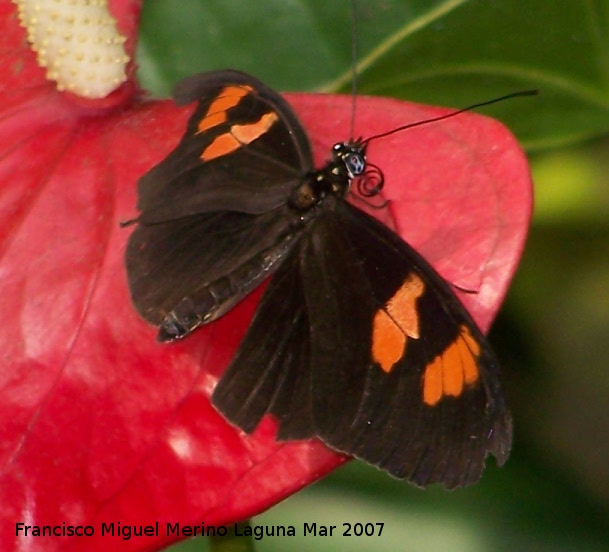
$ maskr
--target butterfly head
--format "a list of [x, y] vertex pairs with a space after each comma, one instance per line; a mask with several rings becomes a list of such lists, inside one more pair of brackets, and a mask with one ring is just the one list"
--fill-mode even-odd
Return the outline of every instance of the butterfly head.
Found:
[[[349, 187], [355, 181], [359, 195], [366, 198], [370, 198], [379, 194], [383, 188], [384, 180], [384, 176], [380, 168], [367, 162], [366, 155], [367, 141], [360, 139], [356, 140], [352, 140], [335, 144], [332, 151], [334, 165], [337, 167], [342, 166], [342, 173], [347, 175]], [[347, 188], [343, 195], [350, 190]]]
[[341, 142], [334, 145], [331, 152], [331, 159], [321, 168], [306, 175], [299, 187], [294, 190], [289, 202], [291, 206], [300, 211], [306, 211], [321, 203], [327, 196], [345, 197], [349, 191], [353, 180], [362, 176], [366, 170], [367, 166], [365, 151], [365, 147], [360, 140], [351, 140], [347, 142]]
[[367, 143], [361, 139], [351, 140], [344, 142], [339, 142], [334, 145], [331, 152], [332, 157], [322, 168], [308, 174], [299, 187], [294, 190], [289, 202], [291, 206], [300, 211], [309, 210], [329, 196], [344, 198], [349, 193], [352, 183], [355, 181], [359, 195], [368, 198], [375, 196], [382, 190], [384, 179], [383, 174], [378, 167], [367, 162], [366, 155]]
[[332, 149], [333, 163], [339, 168], [340, 172], [347, 175], [349, 180], [353, 179], [360, 176], [365, 172], [367, 164], [366, 161], [365, 146], [362, 145], [361, 140], [351, 141], [345, 142], [340, 142], [335, 144]]

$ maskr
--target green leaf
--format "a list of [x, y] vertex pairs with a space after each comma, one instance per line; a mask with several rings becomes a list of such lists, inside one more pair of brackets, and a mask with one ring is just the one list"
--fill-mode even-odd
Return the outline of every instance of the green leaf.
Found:
[[[488, 110], [492, 115], [504, 120], [527, 146], [536, 147], [569, 143], [606, 132], [609, 125], [609, 40], [607, 34], [609, 5], [601, 0], [551, 3], [544, 0], [527, 0], [517, 3], [512, 0], [410, 0], [359, 0], [357, 10], [358, 92], [459, 107], [519, 89], [540, 88], [541, 97], [508, 102]], [[193, 73], [221, 68], [236, 68], [253, 73], [277, 89], [290, 90], [350, 91], [351, 84], [351, 17], [349, 0], [257, 0], [182, 0], [178, 10], [172, 0], [157, 0], [144, 4], [139, 60], [143, 84], [159, 95], [167, 95], [176, 81]]]

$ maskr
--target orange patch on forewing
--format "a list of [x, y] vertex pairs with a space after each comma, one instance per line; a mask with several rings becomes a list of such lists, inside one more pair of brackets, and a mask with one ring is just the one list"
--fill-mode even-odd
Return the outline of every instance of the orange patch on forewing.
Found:
[[226, 112], [215, 112], [217, 113], [208, 114], [203, 118], [199, 122], [198, 127], [197, 134], [204, 132], [210, 129], [223, 123], [227, 121], [227, 116]]
[[241, 146], [249, 144], [266, 133], [269, 129], [278, 119], [278, 115], [274, 112], [263, 114], [259, 120], [253, 123], [241, 125], [233, 125], [228, 133], [222, 134], [216, 137], [205, 149], [200, 157], [204, 161], [209, 161], [216, 158], [224, 156], [236, 150]]
[[442, 362], [443, 368], [442, 395], [459, 396], [463, 389], [463, 383], [464, 377], [461, 353], [459, 345], [461, 339], [459, 336], [456, 341], [448, 347], [442, 356]]
[[476, 384], [479, 378], [478, 357], [481, 350], [480, 345], [471, 334], [467, 326], [462, 325], [458, 336], [442, 353], [438, 355], [427, 365], [423, 377], [423, 399], [426, 404], [434, 406], [445, 396], [457, 397], [461, 395], [465, 386]]
[[230, 109], [238, 105], [242, 98], [248, 95], [254, 89], [250, 86], [246, 85], [231, 85], [222, 90], [216, 98], [210, 105], [205, 116], [199, 122], [197, 134], [226, 122], [227, 118], [226, 112]]
[[278, 119], [278, 114], [274, 112], [270, 112], [262, 115], [262, 116], [257, 122], [241, 125], [233, 125], [231, 128], [232, 135], [242, 144], [249, 144], [261, 136], [265, 134]]
[[208, 161], [228, 154], [236, 150], [241, 147], [241, 143], [230, 133], [226, 133], [218, 136], [204, 150], [200, 157], [204, 161]]
[[419, 318], [416, 303], [417, 298], [424, 293], [425, 285], [418, 275], [410, 273], [396, 292], [389, 300], [383, 308], [378, 310], [373, 320], [372, 337], [372, 359], [378, 363], [385, 372], [389, 372], [397, 361], [401, 359], [405, 354], [408, 338], [416, 339], [420, 338]]
[[372, 346], [372, 355], [374, 360], [379, 363], [381, 367], [385, 372], [389, 372], [394, 364], [402, 357], [406, 341], [406, 337], [404, 334], [384, 310], [379, 309], [375, 315], [373, 323]]
[[410, 338], [416, 339], [420, 338], [419, 319], [416, 303], [417, 298], [421, 296], [425, 289], [425, 284], [417, 274], [410, 273], [393, 297], [388, 302], [386, 306], [386, 310], [402, 331]]
[[429, 405], [435, 405], [442, 398], [443, 390], [443, 374], [442, 357], [438, 355], [426, 368], [424, 377], [423, 396], [424, 402]]
[[465, 384], [471, 385], [477, 381], [479, 377], [479, 372], [477, 360], [481, 350], [480, 345], [471, 335], [468, 327], [462, 325], [461, 330], [461, 334], [459, 342], [459, 346], [462, 356], [465, 360], [463, 364], [463, 371]]
[[201, 158], [202, 161], [209, 161], [229, 154], [243, 146], [251, 143], [265, 133], [279, 118], [276, 112], [271, 111], [270, 113], [266, 113], [255, 122], [245, 125], [234, 125], [230, 128], [230, 132], [217, 136], [203, 151]]

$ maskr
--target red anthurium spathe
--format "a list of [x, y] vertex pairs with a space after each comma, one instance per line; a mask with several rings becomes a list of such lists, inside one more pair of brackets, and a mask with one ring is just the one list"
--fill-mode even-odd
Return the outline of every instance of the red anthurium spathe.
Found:
[[[131, 62], [125, 65], [125, 81], [107, 96], [95, 99], [61, 91], [39, 66], [17, 18], [17, 7], [7, 0], [0, 0], [0, 311], [4, 317], [0, 332], [0, 549], [5, 550], [154, 550], [180, 537], [166, 532], [166, 524], [201, 525], [227, 524], [258, 513], [345, 461], [316, 441], [275, 443], [273, 420], [265, 420], [251, 437], [228, 425], [209, 403], [210, 393], [246, 330], [260, 293], [256, 292], [223, 318], [180, 343], [165, 346], [155, 341], [156, 330], [140, 320], [130, 303], [122, 257], [130, 230], [120, 228], [118, 223], [136, 216], [136, 180], [176, 145], [192, 107], [178, 108], [171, 102], [147, 102], [140, 99]], [[451, 120], [414, 129], [372, 143], [368, 155], [385, 173], [388, 208], [377, 213], [435, 265], [444, 277], [464, 292], [461, 297], [483, 329], [487, 329], [502, 299], [523, 247], [531, 209], [531, 188], [526, 160], [513, 138], [500, 124], [478, 115], [466, 114]], [[288, 98], [309, 131], [318, 162], [324, 161], [333, 142], [348, 137], [350, 97], [292, 94]], [[366, 136], [443, 112], [438, 109], [384, 99], [362, 98], [357, 107], [356, 135]], [[133, 56], [139, 0], [109, 1], [127, 56]], [[158, 524], [159, 535], [123, 539], [118, 527]], [[56, 526], [57, 537], [35, 537], [25, 526]], [[88, 537], [68, 536], [76, 527], [90, 527]]]

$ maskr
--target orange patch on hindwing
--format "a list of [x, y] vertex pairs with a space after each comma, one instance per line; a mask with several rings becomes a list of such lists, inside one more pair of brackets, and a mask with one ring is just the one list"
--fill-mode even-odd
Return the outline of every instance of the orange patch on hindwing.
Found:
[[481, 351], [480, 345], [471, 334], [467, 326], [461, 325], [459, 334], [456, 338], [443, 352], [438, 355], [426, 366], [423, 377], [423, 401], [430, 406], [434, 406], [445, 396], [459, 397], [465, 388], [476, 383], [479, 378], [478, 358]]
[[420, 335], [419, 320], [416, 301], [425, 291], [425, 284], [417, 274], [410, 273], [396, 292], [388, 301], [385, 306], [377, 311], [374, 317], [372, 332], [372, 358], [385, 372], [389, 372], [397, 361], [403, 357], [406, 351], [408, 338], [418, 339]]

